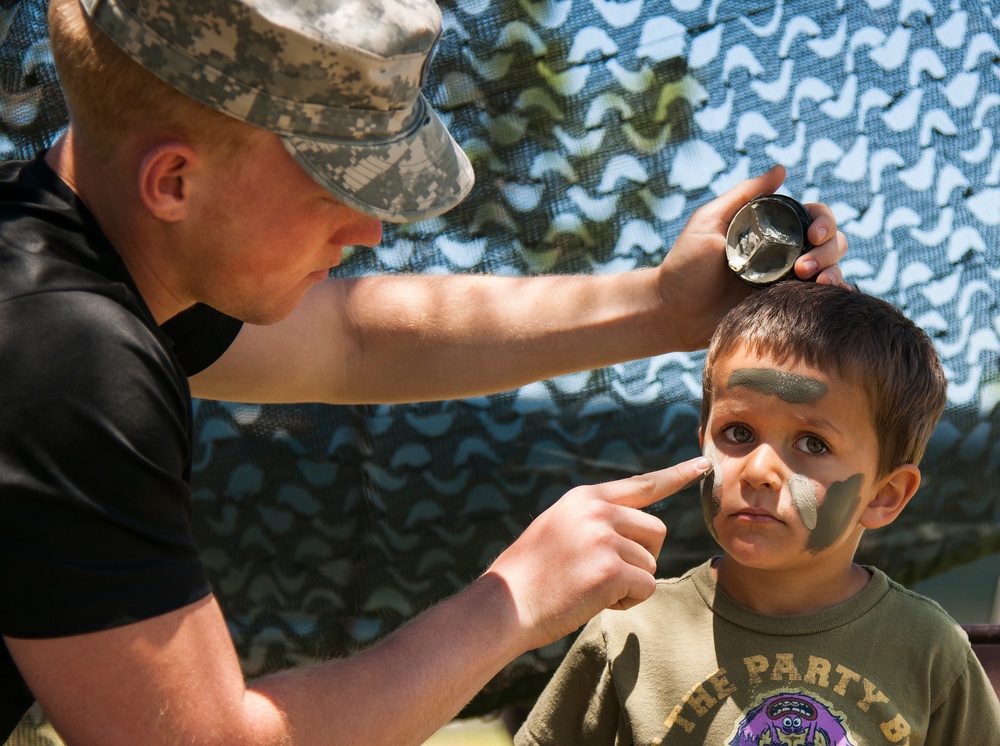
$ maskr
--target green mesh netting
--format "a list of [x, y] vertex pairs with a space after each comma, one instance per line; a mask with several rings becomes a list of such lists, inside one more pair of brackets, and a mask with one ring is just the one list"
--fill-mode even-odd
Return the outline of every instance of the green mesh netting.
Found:
[[[988, 4], [919, 0], [772, 3], [687, 0], [450, 0], [442, 4], [446, 26], [426, 91], [476, 165], [477, 184], [468, 201], [438, 220], [387, 228], [383, 246], [347, 256], [339, 276], [384, 272], [615, 272], [659, 263], [693, 208], [776, 161], [788, 168], [787, 194], [832, 205], [851, 246], [844, 273], [863, 289], [895, 303], [933, 335], [950, 379], [949, 405], [928, 452], [921, 491], [895, 524], [866, 536], [861, 556], [906, 583], [1000, 550], [998, 471], [1000, 466], [997, 295], [1000, 248], [1000, 16]], [[406, 406], [264, 406], [195, 402], [197, 436], [193, 490], [197, 530], [208, 569], [248, 675], [358, 649], [470, 582], [531, 518], [573, 486], [658, 468], [695, 455], [702, 354], [673, 354], [543, 382], [489, 398]], [[25, 158], [52, 139], [65, 118], [44, 36], [44, 2], [0, 2], [0, 158]], [[530, 702], [569, 644], [564, 641], [514, 660], [466, 710], [468, 715]], [[660, 572], [674, 574], [714, 552], [693, 490], [653, 507], [670, 526]]]

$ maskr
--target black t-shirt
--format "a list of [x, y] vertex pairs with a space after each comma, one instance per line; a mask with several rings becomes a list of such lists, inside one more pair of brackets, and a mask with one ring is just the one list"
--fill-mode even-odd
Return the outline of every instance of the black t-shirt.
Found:
[[[242, 323], [204, 306], [196, 306], [158, 328], [119, 257], [78, 197], [40, 160], [0, 164], [0, 522], [0, 635], [27, 638], [57, 637], [107, 629], [176, 610], [211, 593], [190, 528], [191, 400], [187, 377], [215, 361], [236, 337]], [[0, 741], [5, 740], [33, 700], [5, 646], [0, 644]]]

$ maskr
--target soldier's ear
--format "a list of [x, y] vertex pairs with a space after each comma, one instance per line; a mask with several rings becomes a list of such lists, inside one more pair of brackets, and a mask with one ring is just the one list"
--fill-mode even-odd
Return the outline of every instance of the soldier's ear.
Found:
[[149, 149], [140, 160], [137, 176], [137, 187], [142, 204], [153, 217], [168, 222], [175, 222], [187, 216], [194, 183], [201, 169], [202, 160], [195, 149], [183, 142], [172, 141], [159, 144]]

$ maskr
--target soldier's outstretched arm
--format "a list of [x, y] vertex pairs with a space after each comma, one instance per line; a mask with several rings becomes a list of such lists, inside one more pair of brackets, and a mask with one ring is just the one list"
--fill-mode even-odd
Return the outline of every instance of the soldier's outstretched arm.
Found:
[[640, 509], [679, 490], [706, 472], [708, 461], [700, 457], [667, 469], [613, 482], [575, 488], [542, 513], [471, 587], [425, 612], [367, 651], [343, 659], [302, 667], [245, 684], [221, 610], [212, 596], [156, 618], [100, 632], [55, 639], [5, 638], [9, 651], [49, 718], [68, 744], [111, 746], [178, 744], [205, 746], [348, 744], [419, 744], [450, 719], [507, 663], [526, 651], [560, 639], [606, 608], [625, 608], [646, 599], [654, 589], [655, 560], [667, 532], [661, 521]]

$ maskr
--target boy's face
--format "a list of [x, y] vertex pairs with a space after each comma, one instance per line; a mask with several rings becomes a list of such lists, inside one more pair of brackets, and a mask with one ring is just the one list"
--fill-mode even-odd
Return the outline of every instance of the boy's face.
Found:
[[839, 557], [850, 564], [862, 531], [862, 515], [882, 484], [876, 480], [879, 446], [865, 392], [837, 376], [800, 363], [780, 363], [742, 348], [716, 363], [713, 377], [714, 391], [707, 423], [701, 435], [703, 451], [714, 463], [714, 473], [702, 483], [702, 501], [707, 526], [729, 557], [742, 565], [759, 569], [792, 569], [820, 561], [826, 563]]

